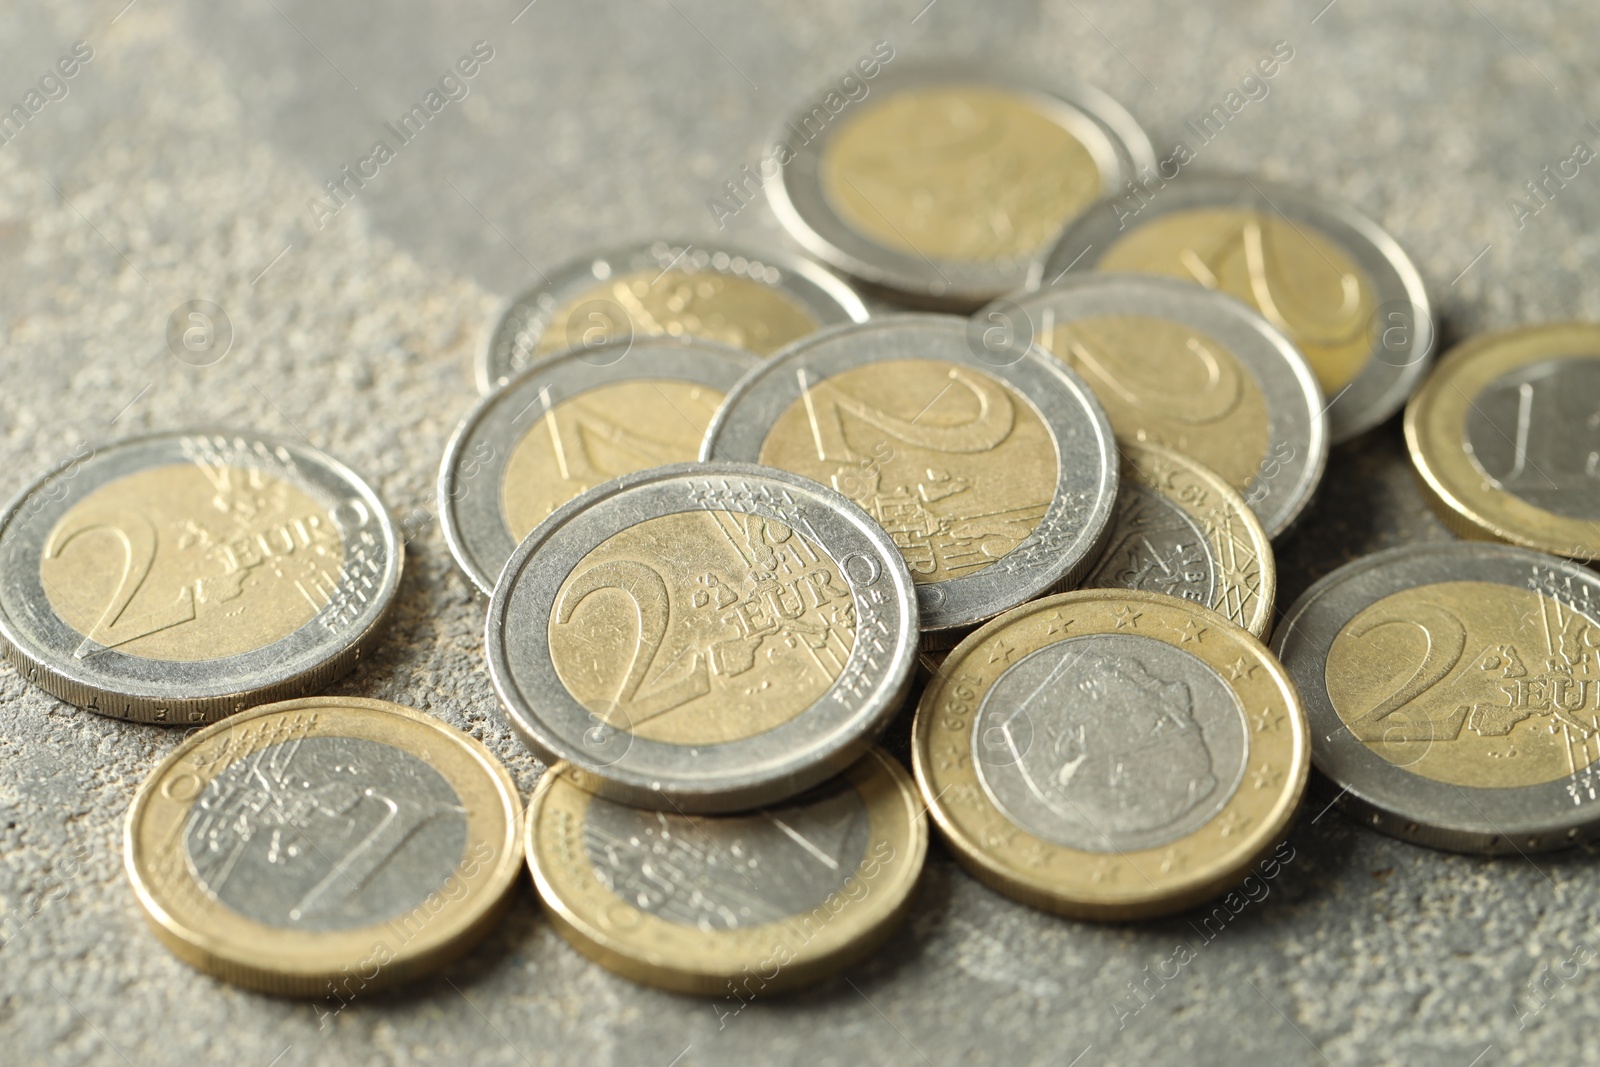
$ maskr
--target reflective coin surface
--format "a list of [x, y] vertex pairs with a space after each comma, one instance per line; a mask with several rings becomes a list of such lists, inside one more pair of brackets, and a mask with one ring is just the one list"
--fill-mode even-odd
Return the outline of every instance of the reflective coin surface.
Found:
[[193, 432], [144, 436], [91, 449], [41, 478], [11, 502], [0, 521], [0, 645], [22, 676], [63, 701], [116, 718], [167, 724], [207, 723], [264, 700], [298, 695], [325, 684], [350, 669], [377, 636], [399, 584], [403, 549], [387, 513], [371, 488], [341, 464], [303, 445], [258, 435]]
[[485, 595], [519, 542], [558, 507], [589, 488], [619, 475], [653, 466], [696, 460], [707, 425], [729, 388], [761, 360], [748, 352], [693, 338], [637, 338], [630, 345], [572, 349], [542, 360], [481, 401], [456, 432], [445, 452], [439, 479], [438, 506], [446, 539], [458, 564]]
[[1406, 442], [1426, 498], [1449, 528], [1466, 538], [1499, 540], [1579, 560], [1600, 560], [1600, 325], [1573, 323], [1525, 328], [1469, 340], [1449, 352], [1406, 409]]
[[1242, 497], [1216, 474], [1179, 453], [1121, 439], [1122, 479], [1107, 545], [1094, 568], [1081, 584], [1086, 588], [1140, 589], [1180, 597], [1211, 608], [1261, 639], [1271, 628], [1277, 573], [1269, 539]]
[[476, 374], [480, 392], [487, 394], [543, 357], [568, 349], [624, 345], [634, 339], [662, 336], [697, 337], [764, 355], [824, 326], [867, 319], [868, 311], [850, 286], [813, 262], [785, 255], [696, 242], [658, 241], [642, 246], [613, 250], [574, 260], [554, 270], [507, 307], [479, 357]]
[[730, 812], [781, 801], [843, 769], [864, 753], [902, 702], [914, 670], [918, 611], [910, 575], [888, 534], [849, 500], [807, 479], [743, 463], [662, 466], [609, 481], [560, 508], [521, 543], [501, 574], [490, 602], [486, 640], [491, 676], [515, 730], [542, 760], [566, 759], [591, 775], [593, 790], [622, 803], [675, 812]]
[[963, 72], [946, 66], [897, 67], [887, 68], [871, 82], [870, 95], [837, 110], [819, 104], [796, 114], [777, 135], [781, 173], [766, 185], [775, 213], [799, 242], [824, 261], [865, 282], [907, 299], [965, 310], [1023, 285], [1031, 263], [1067, 221], [1142, 167], [1155, 166], [1149, 141], [1128, 112], [1102, 93], [1082, 86], [1049, 91], [986, 71]]
[[1111, 428], [1095, 396], [1077, 375], [1026, 342], [983, 340], [965, 318], [923, 314], [893, 316], [823, 334], [789, 347], [742, 381], [730, 395], [708, 431], [703, 458], [756, 461], [827, 483], [862, 506], [893, 538], [917, 583], [925, 645], [948, 648], [970, 627], [1024, 601], [1069, 585], [1080, 577], [1102, 545], [1117, 491], [1118, 466]]
[[147, 918], [161, 941], [188, 964], [231, 982], [280, 995], [349, 997], [368, 988], [403, 981], [442, 965], [472, 946], [501, 914], [523, 857], [519, 798], [510, 776], [480, 742], [413, 709], [375, 700], [325, 696], [258, 707], [196, 733], [172, 752], [142, 786], [128, 814], [124, 838], [126, 869]]
[[987, 306], [974, 317], [974, 328], [1031, 338], [1083, 376], [1103, 404], [1118, 435], [1123, 439], [1160, 446], [1191, 456], [1241, 493], [1273, 538], [1288, 530], [1310, 501], [1325, 467], [1329, 440], [1324, 398], [1305, 360], [1283, 334], [1240, 302], [1171, 280], [1146, 276], [1091, 274], [1064, 279], [1060, 284]]
[[1314, 765], [1332, 782], [1340, 803], [1360, 821], [1385, 833], [1439, 848], [1468, 852], [1526, 852], [1560, 847], [1591, 838], [1600, 828], [1600, 579], [1588, 568], [1511, 545], [1457, 543], [1411, 545], [1359, 559], [1327, 575], [1297, 600], [1278, 627], [1275, 646], [1304, 697], [1312, 724]]
[[888, 755], [874, 748], [846, 772], [781, 806], [739, 815], [696, 816], [623, 806], [593, 794], [591, 775], [563, 763], [549, 769], [528, 807], [528, 860], [540, 895], [555, 925], [579, 951], [625, 977], [672, 990], [718, 996], [718, 1016], [735, 1014], [754, 998], [816, 980], [859, 960], [884, 940], [904, 916], [924, 862], [929, 834], [923, 807], [909, 775]]
[[1346, 206], [1294, 189], [1247, 177], [1190, 175], [1156, 186], [1112, 193], [1068, 227], [1031, 277], [1032, 286], [1050, 286], [1075, 271], [1136, 272], [1170, 276], [1231, 295], [1253, 307], [1305, 354], [1327, 398], [1331, 441], [1346, 441], [1385, 420], [1402, 406], [1426, 373], [1435, 339], [1429, 302], [1420, 275], [1399, 245], [1374, 222]]
[[1132, 590], [1079, 590], [1028, 603], [985, 625], [955, 648], [923, 691], [913, 728], [912, 753], [917, 782], [955, 857], [978, 878], [1010, 896], [1041, 908], [1083, 918], [1129, 919], [1179, 911], [1223, 892], [1282, 838], [1300, 803], [1310, 763], [1305, 713], [1284, 669], [1257, 639], [1209, 609], [1168, 595]]

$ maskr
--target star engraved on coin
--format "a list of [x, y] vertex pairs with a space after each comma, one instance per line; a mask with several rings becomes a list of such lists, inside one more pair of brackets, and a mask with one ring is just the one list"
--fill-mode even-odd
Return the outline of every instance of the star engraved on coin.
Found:
[[1258, 668], [1255, 664], [1250, 663], [1241, 656], [1232, 664], [1228, 666], [1230, 680], [1249, 679]]
[[1265, 708], [1251, 718], [1257, 732], [1265, 732], [1277, 730], [1283, 719], [1282, 713], [1277, 713], [1268, 708]]
[[1117, 629], [1128, 628], [1137, 628], [1138, 620], [1143, 614], [1128, 607], [1122, 607], [1115, 610], [1114, 619]]
[[1207, 628], [1198, 625], [1193, 619], [1187, 621], [1183, 627], [1177, 631], [1181, 643], [1202, 642]]

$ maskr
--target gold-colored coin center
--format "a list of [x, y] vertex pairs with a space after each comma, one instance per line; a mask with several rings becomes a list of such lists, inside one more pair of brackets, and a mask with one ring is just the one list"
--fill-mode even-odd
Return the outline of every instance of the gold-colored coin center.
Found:
[[549, 651], [559, 679], [576, 700], [609, 726], [651, 740], [684, 745], [720, 744], [753, 736], [789, 722], [817, 701], [839, 677], [854, 645], [854, 599], [836, 563], [803, 535], [778, 522], [726, 511], [692, 511], [651, 518], [618, 532], [590, 551], [564, 579], [548, 625]]
[[1412, 588], [1380, 599], [1352, 618], [1332, 642], [1326, 666], [1327, 689], [1333, 706], [1352, 734], [1385, 760], [1433, 780], [1468, 787], [1523, 787], [1553, 781], [1584, 769], [1600, 756], [1600, 625], [1555, 600], [1531, 590], [1484, 582], [1458, 581]]
[[343, 539], [330, 514], [303, 491], [260, 469], [175, 463], [139, 471], [95, 489], [67, 511], [52, 529], [40, 561], [40, 580], [52, 608], [65, 623], [94, 644], [143, 658], [178, 661], [212, 660], [253, 651], [287, 637], [315, 617], [336, 590], [344, 555]]
[[591, 388], [555, 404], [541, 416], [535, 407], [533, 422], [516, 443], [506, 462], [501, 489], [502, 511], [510, 537], [520, 542], [535, 526], [559, 506], [600, 482], [650, 467], [696, 459], [704, 433], [725, 394], [714, 388], [678, 379], [654, 378], [618, 381]]
[[1139, 315], [1103, 315], [1062, 322], [1041, 339], [1051, 352], [1088, 380], [1119, 436], [1163, 446], [1190, 456], [1242, 491], [1255, 477], [1270, 443], [1271, 418], [1264, 395], [1254, 375], [1219, 341], [1176, 322]]
[[1059, 479], [1059, 459], [1050, 431], [1032, 404], [1004, 382], [972, 369], [937, 360], [888, 360], [851, 368], [814, 384], [773, 422], [759, 454], [759, 463], [797, 473], [831, 486], [858, 503], [886, 529], [903, 554], [917, 583], [934, 583], [976, 573], [1012, 551], [1034, 530], [1049, 508]]
[[550, 325], [540, 337], [536, 350], [541, 355], [580, 345], [590, 346], [628, 336], [687, 336], [716, 341], [763, 355], [816, 330], [820, 325], [807, 310], [775, 287], [736, 275], [705, 272], [643, 270], [622, 274], [596, 285], [569, 301], [551, 317]]
[[1372, 282], [1341, 246], [1308, 224], [1258, 212], [1234, 209], [1208, 208], [1172, 212], [1135, 227], [1108, 249], [1097, 265], [1099, 270], [1150, 273], [1180, 278], [1228, 293], [1251, 305], [1293, 341], [1305, 355], [1326, 394], [1331, 397], [1351, 382], [1371, 358], [1371, 325], [1376, 303]]
[[955, 261], [989, 261], [1031, 256], [1101, 193], [1100, 169], [1087, 145], [1021, 94], [985, 86], [965, 85], [904, 90], [850, 117], [828, 145], [819, 164], [823, 194], [850, 225], [888, 247], [911, 254]]

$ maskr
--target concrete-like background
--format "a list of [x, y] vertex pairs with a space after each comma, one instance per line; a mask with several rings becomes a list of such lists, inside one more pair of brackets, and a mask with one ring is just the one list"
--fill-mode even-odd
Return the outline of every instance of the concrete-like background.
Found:
[[[1123, 100], [1165, 150], [1281, 39], [1295, 57], [1200, 156], [1204, 168], [1248, 170], [1345, 198], [1383, 222], [1413, 254], [1436, 299], [1446, 340], [1526, 322], [1600, 316], [1595, 267], [1600, 161], [1520, 226], [1508, 202], [1581, 141], [1600, 145], [1599, 6], [1585, 0], [1534, 6], [1499, 0], [1192, 2], [921, 0], [722, 4], [706, 0], [342, 0], [135, 0], [8, 0], [0, 9], [0, 103], [11, 106], [79, 39], [95, 56], [0, 154], [0, 490], [8, 495], [83, 442], [206, 422], [302, 436], [363, 472], [415, 534], [391, 634], [336, 691], [401, 701], [440, 716], [488, 742], [529, 790], [539, 770], [502, 725], [480, 655], [481, 606], [427, 519], [446, 435], [474, 400], [469, 365], [498, 305], [535, 274], [591, 247], [665, 234], [717, 235], [705, 200], [768, 149], [773, 126], [885, 39], [901, 61], [954, 55], [1091, 81]], [[1376, 836], [1311, 803], [1291, 836], [1295, 855], [1259, 901], [1207, 943], [1185, 917], [1120, 927], [1069, 922], [1034, 912], [976, 885], [936, 847], [910, 923], [877, 957], [807, 992], [720, 1019], [712, 1003], [644, 990], [585, 962], [552, 931], [523, 887], [507, 922], [463, 962], [402, 992], [359, 998], [339, 1015], [230, 988], [180, 965], [145, 930], [121, 870], [119, 829], [129, 797], [178, 735], [73, 711], [0, 667], [0, 1062], [122, 1064], [572, 1063], [653, 1067], [711, 1063], [1402, 1064], [1594, 1063], [1600, 899], [1594, 850], [1493, 861], [1434, 853]], [[1421, 507], [1394, 421], [1333, 455], [1321, 499], [1281, 552], [1283, 604], [1336, 564], [1374, 548], [1447, 534]], [[480, 39], [495, 50], [464, 101], [452, 104], [321, 230], [306, 203]], [[221, 304], [236, 331], [231, 352], [210, 368], [180, 364], [163, 343], [168, 314], [197, 297]], [[1128, 984], [1156, 971], [1183, 941], [1197, 954], [1139, 1010]], [[765, 203], [740, 211], [723, 236], [785, 244]]]

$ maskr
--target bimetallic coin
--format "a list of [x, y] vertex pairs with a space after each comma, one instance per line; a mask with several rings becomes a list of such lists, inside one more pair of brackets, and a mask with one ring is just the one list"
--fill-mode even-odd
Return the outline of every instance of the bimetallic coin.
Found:
[[1111, 194], [1069, 226], [1032, 274], [1030, 286], [1052, 285], [1073, 271], [1137, 272], [1171, 276], [1237, 297], [1256, 309], [1304, 353], [1329, 401], [1330, 437], [1335, 444], [1351, 438], [1387, 419], [1403, 405], [1426, 372], [1435, 339], [1429, 302], [1420, 275], [1399, 245], [1379, 225], [1348, 207], [1290, 188], [1246, 177], [1193, 175]]
[[439, 475], [438, 506], [446, 539], [458, 564], [484, 594], [490, 594], [501, 568], [523, 538], [558, 507], [593, 486], [617, 476], [653, 466], [695, 460], [708, 423], [729, 389], [761, 360], [748, 352], [697, 339], [661, 337], [636, 340], [626, 347], [577, 348], [540, 361], [480, 402], [459, 428], [447, 448]]
[[929, 833], [922, 805], [910, 778], [893, 759], [875, 748], [843, 774], [781, 806], [741, 815], [696, 816], [627, 807], [594, 795], [592, 775], [562, 763], [548, 770], [529, 805], [527, 853], [536, 885], [556, 928], [582, 953], [625, 977], [676, 991], [719, 996], [718, 1014], [735, 1014], [749, 1000], [825, 977], [867, 954], [888, 936], [907, 911], [925, 859]]
[[1082, 587], [1138, 589], [1177, 596], [1211, 608], [1260, 639], [1270, 632], [1276, 588], [1276, 570], [1269, 538], [1241, 496], [1212, 471], [1180, 454], [1122, 439], [1121, 485], [1107, 545], [1094, 569], [1082, 582]]
[[351, 668], [377, 636], [398, 587], [403, 549], [384, 507], [370, 488], [344, 466], [305, 446], [258, 435], [194, 432], [143, 437], [99, 447], [42, 477], [11, 502], [0, 521], [0, 645], [22, 675], [59, 699], [111, 717], [166, 724], [211, 722], [265, 699], [298, 695], [326, 684]]
[[872, 85], [872, 95], [841, 113], [819, 105], [795, 115], [778, 134], [780, 175], [766, 187], [776, 214], [800, 243], [824, 261], [869, 284], [916, 301], [965, 310], [1023, 285], [1033, 260], [1069, 220], [1155, 159], [1147, 137], [1128, 113], [1103, 93], [1081, 86], [1049, 91], [988, 71], [959, 71], [946, 66], [886, 69]]
[[1310, 501], [1326, 465], [1328, 437], [1324, 398], [1306, 361], [1280, 332], [1240, 302], [1168, 279], [1134, 275], [1082, 275], [1011, 301], [997, 301], [974, 317], [974, 328], [1032, 339], [1081, 374], [1095, 392], [1120, 438], [1160, 446], [1191, 456], [1241, 492], [1271, 537], [1287, 531]]
[[708, 431], [702, 457], [763, 463], [830, 484], [865, 508], [888, 532], [905, 557], [917, 586], [925, 645], [949, 648], [967, 628], [1033, 597], [1071, 585], [1093, 561], [1108, 527], [1118, 481], [1114, 438], [1099, 404], [1078, 376], [1037, 349], [1005, 338], [987, 346], [974, 338], [968, 320], [942, 315], [898, 315], [817, 335], [779, 353], [735, 387]]
[[1509, 546], [1458, 542], [1407, 546], [1359, 559], [1325, 576], [1295, 602], [1278, 628], [1275, 646], [1303, 695], [1311, 718], [1315, 767], [1337, 787], [1339, 801], [1361, 822], [1388, 834], [1443, 849], [1467, 852], [1527, 852], [1571, 845], [1600, 831], [1600, 578], [1586, 568], [1543, 554]]
[[912, 729], [913, 768], [920, 788], [955, 857], [979, 879], [1025, 903], [1080, 918], [1129, 919], [1179, 911], [1224, 891], [1283, 837], [1301, 801], [1309, 766], [1306, 716], [1286, 671], [1257, 640], [1213, 611], [1173, 596], [1133, 590], [1080, 590], [1028, 603], [985, 625], [958, 645], [923, 692]]
[[1424, 493], [1442, 520], [1461, 537], [1503, 541], [1587, 562], [1600, 560], [1600, 325], [1572, 323], [1527, 328], [1473, 339], [1450, 351], [1406, 409], [1406, 441]]
[[[801, 258], [697, 242], [657, 241], [644, 246], [614, 250], [574, 260], [552, 271], [508, 306], [478, 359], [476, 374], [480, 393], [489, 393], [543, 357], [568, 349], [623, 345], [637, 338], [671, 335], [702, 338], [763, 355], [824, 326], [867, 319], [868, 311], [850, 287], [825, 269]], [[614, 352], [591, 359], [614, 359]]]
[[918, 613], [910, 575], [888, 535], [848, 499], [807, 479], [746, 464], [690, 464], [657, 467], [608, 482], [559, 508], [523, 541], [500, 575], [488, 611], [486, 643], [492, 679], [517, 733], [546, 763], [562, 758], [591, 773], [594, 790], [619, 802], [679, 813], [737, 811], [780, 801], [840, 771], [864, 753], [902, 702], [913, 673]]
[[300, 699], [259, 707], [193, 734], [168, 756], [135, 795], [124, 829], [125, 866], [141, 906], [159, 939], [184, 962], [228, 981], [279, 995], [337, 997], [341, 1003], [369, 988], [405, 981], [454, 959], [478, 940], [502, 913], [522, 860], [520, 800], [509, 774], [480, 742], [422, 713], [382, 701], [329, 697]]

